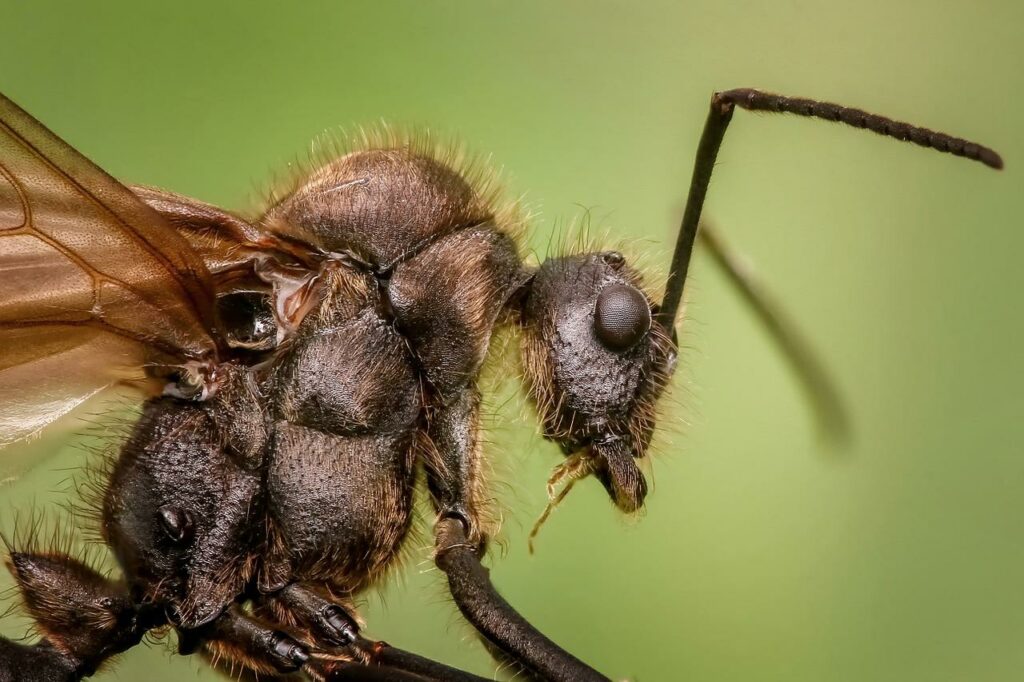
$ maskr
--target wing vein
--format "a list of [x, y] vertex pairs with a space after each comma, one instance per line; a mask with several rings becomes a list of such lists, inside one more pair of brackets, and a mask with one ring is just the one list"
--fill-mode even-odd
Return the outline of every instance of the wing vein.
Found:
[[[181, 273], [167, 257], [142, 233], [135, 229], [88, 188], [55, 163], [30, 140], [10, 125], [7, 121], [0, 119], [0, 126], [39, 161], [72, 185], [97, 208], [115, 221], [122, 230], [129, 235], [166, 271], [190, 306], [210, 333], [214, 334], [217, 328], [212, 315], [207, 306], [203, 306], [187, 284]], [[37, 124], [37, 129], [50, 136], [52, 142], [66, 149], [92, 166], [93, 170], [110, 181], [113, 186], [131, 194], [129, 190], [118, 181], [76, 151], [60, 138], [51, 132], [29, 114], [0, 94], [0, 102]], [[162, 220], [159, 214], [133, 195], [139, 206], [153, 212], [154, 220]], [[188, 273], [200, 279], [191, 264], [185, 263]], [[23, 202], [28, 203], [22, 188], [15, 185]], [[30, 218], [31, 206], [26, 206], [26, 221]], [[217, 333], [214, 342], [219, 346], [221, 339]], [[135, 293], [139, 293], [133, 288], [129, 289]]]

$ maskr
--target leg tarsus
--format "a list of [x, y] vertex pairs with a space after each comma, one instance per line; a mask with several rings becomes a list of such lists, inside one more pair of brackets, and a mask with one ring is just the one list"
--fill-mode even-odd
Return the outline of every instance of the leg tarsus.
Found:
[[[309, 652], [298, 642], [286, 634], [267, 626], [244, 614], [236, 607], [232, 607], [210, 623], [197, 629], [181, 632], [181, 640], [187, 648], [194, 649], [196, 643], [202, 642], [213, 652], [240, 662], [245, 667], [261, 673], [268, 666], [281, 673], [295, 672], [309, 661]], [[227, 650], [218, 650], [218, 645], [223, 645]]]
[[366, 639], [359, 634], [358, 624], [344, 606], [326, 598], [317, 587], [301, 583], [293, 583], [274, 593], [260, 598], [257, 603], [260, 612], [276, 621], [297, 629], [307, 628], [302, 637], [310, 646], [311, 657], [303, 669], [317, 680], [408, 680], [447, 682], [485, 682], [483, 678], [391, 646], [385, 642]]
[[314, 635], [332, 645], [339, 647], [345, 647], [352, 643], [359, 635], [358, 623], [342, 606], [322, 596], [312, 589], [299, 583], [291, 583], [270, 597], [285, 607], [292, 616], [312, 628]]
[[435, 678], [426, 678], [417, 674], [386, 666], [370, 665], [354, 662], [331, 661], [313, 663], [306, 667], [319, 682], [340, 682], [344, 681], [357, 682], [429, 682]]

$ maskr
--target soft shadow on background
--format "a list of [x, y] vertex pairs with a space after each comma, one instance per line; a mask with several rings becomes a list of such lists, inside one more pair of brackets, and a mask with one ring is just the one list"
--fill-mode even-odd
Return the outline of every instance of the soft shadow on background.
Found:
[[[774, 349], [706, 258], [698, 256], [682, 340], [686, 349], [657, 447], [647, 513], [637, 521], [620, 519], [595, 481], [579, 486], [543, 530], [535, 557], [527, 556], [525, 535], [544, 503], [544, 480], [561, 455], [537, 437], [532, 419], [513, 402], [487, 418], [505, 513], [506, 554], [493, 558], [494, 578], [509, 600], [555, 640], [609, 675], [640, 680], [1009, 680], [1024, 670], [1024, 419], [1022, 337], [1024, 112], [1024, 5], [1018, 2], [870, 2], [514, 3], [178, 3], [150, 9], [135, 3], [4, 3], [0, 36], [0, 89], [119, 178], [168, 188], [240, 210], [257, 205], [258, 190], [327, 128], [378, 121], [425, 126], [457, 136], [507, 169], [511, 188], [537, 211], [531, 245], [543, 254], [553, 227], [589, 210], [594, 226], [632, 243], [663, 276], [708, 100], [713, 90], [749, 86], [846, 103], [991, 144], [1007, 158], [1005, 172], [824, 123], [736, 113], [707, 202], [708, 213], [753, 262], [821, 349], [847, 397], [854, 418], [855, 444], [842, 458], [827, 454], [816, 439], [801, 396]], [[489, 676], [495, 667], [446, 600], [423, 536], [396, 583], [368, 601], [369, 634]], [[0, 488], [0, 530], [11, 531], [14, 509], [56, 509], [83, 455], [68, 446], [13, 486]], [[102, 680], [214, 679], [214, 674], [158, 645], [131, 651]], [[25, 622], [8, 617], [0, 633], [23, 633]]]

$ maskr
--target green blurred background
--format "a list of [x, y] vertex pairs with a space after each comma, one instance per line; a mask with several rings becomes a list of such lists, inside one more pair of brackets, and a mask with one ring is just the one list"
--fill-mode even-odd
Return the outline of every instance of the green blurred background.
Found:
[[[507, 169], [511, 188], [537, 211], [531, 243], [542, 252], [554, 227], [589, 210], [596, 226], [636, 241], [656, 270], [665, 270], [709, 95], [716, 89], [750, 86], [851, 104], [991, 144], [1008, 160], [1002, 175], [982, 166], [819, 122], [737, 113], [708, 199], [707, 212], [745, 253], [821, 349], [849, 401], [856, 441], [844, 456], [829, 455], [816, 438], [800, 393], [767, 338], [706, 258], [698, 256], [682, 340], [685, 351], [654, 464], [654, 489], [642, 520], [620, 519], [595, 481], [580, 486], [546, 526], [531, 558], [524, 537], [544, 502], [544, 481], [561, 455], [538, 438], [526, 411], [504, 406], [487, 419], [504, 503], [506, 553], [494, 558], [494, 579], [511, 602], [557, 641], [610, 676], [640, 680], [1011, 680], [1024, 676], [1024, 361], [1021, 356], [1024, 168], [1024, 6], [1019, 2], [770, 2], [611, 3], [591, 2], [143, 3], [4, 3], [0, 12], [0, 89], [113, 174], [243, 210], [256, 204], [260, 188], [326, 128], [378, 121], [423, 125], [457, 136]], [[424, 538], [394, 584], [367, 598], [369, 634], [488, 676], [496, 670], [446, 598]], [[0, 488], [0, 529], [11, 531], [15, 510], [57, 508], [83, 455], [69, 447], [14, 485]], [[213, 679], [198, 663], [157, 646], [130, 651], [102, 679]], [[26, 623], [10, 616], [0, 626], [7, 636], [23, 633]]]

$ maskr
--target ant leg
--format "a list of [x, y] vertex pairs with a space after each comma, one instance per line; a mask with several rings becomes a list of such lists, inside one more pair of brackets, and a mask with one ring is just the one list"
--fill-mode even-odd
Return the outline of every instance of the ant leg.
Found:
[[307, 673], [318, 682], [339, 682], [343, 681], [360, 682], [428, 682], [433, 679], [446, 680], [452, 678], [429, 678], [395, 668], [391, 668], [383, 666], [369, 665], [354, 662], [332, 661], [317, 669], [307, 666]]
[[272, 628], [243, 613], [238, 606], [232, 606], [211, 622], [193, 630], [179, 630], [179, 654], [190, 654], [200, 646], [205, 647], [205, 653], [215, 667], [234, 669], [236, 665], [259, 676], [295, 672], [308, 662], [310, 656], [305, 647], [288, 635]]
[[760, 321], [764, 325], [795, 373], [810, 402], [824, 436], [837, 443], [845, 442], [849, 434], [849, 421], [837, 389], [819, 357], [791, 319], [757, 278], [740, 256], [723, 241], [717, 229], [706, 221], [701, 221], [698, 238]]
[[268, 608], [276, 620], [286, 626], [295, 629], [310, 628], [309, 637], [316, 642], [325, 642], [336, 647], [344, 647], [353, 643], [359, 635], [359, 625], [347, 607], [323, 596], [315, 588], [297, 583], [291, 583], [280, 590], [264, 597], [260, 602]]
[[482, 566], [477, 552], [467, 538], [464, 525], [455, 518], [445, 518], [438, 522], [436, 529], [436, 564], [447, 575], [450, 592], [463, 615], [487, 640], [528, 672], [548, 680], [562, 681], [607, 682], [607, 678], [558, 646], [535, 628], [503, 599], [490, 581], [487, 569]]
[[484, 682], [485, 678], [457, 669], [404, 650], [394, 647], [384, 641], [372, 641], [360, 637], [354, 645], [362, 651], [372, 665], [401, 670], [408, 673], [418, 675], [423, 679], [450, 682]]
[[[0, 637], [0, 679], [4, 682], [17, 682], [30, 679], [37, 682], [74, 682], [82, 677], [77, 673], [75, 661], [65, 655], [46, 640], [34, 645], [25, 645]], [[30, 678], [26, 671], [31, 671]]]
[[318, 680], [328, 681], [341, 680], [416, 680], [420, 682], [487, 682], [488, 678], [484, 678], [396, 648], [382, 641], [373, 641], [360, 638], [350, 649], [354, 658], [350, 660], [340, 658], [318, 657], [315, 652], [305, 671]]
[[11, 551], [7, 564], [15, 578], [26, 610], [44, 637], [41, 642], [33, 646], [20, 645], [0, 638], [0, 680], [77, 680], [92, 675], [105, 660], [137, 644], [146, 631], [163, 623], [162, 617], [155, 610], [141, 606], [132, 600], [124, 584], [106, 578], [76, 559], [60, 554]]
[[844, 123], [853, 127], [867, 129], [879, 134], [981, 162], [994, 169], [1002, 169], [1003, 161], [995, 151], [969, 141], [840, 105], [801, 98], [794, 98], [748, 89], [738, 89], [715, 93], [712, 97], [709, 114], [699, 142], [691, 182], [663, 300], [657, 319], [671, 333], [681, 299], [704, 202], [718, 153], [735, 108], [774, 113], [786, 113]]
[[559, 647], [533, 627], [500, 596], [490, 582], [487, 571], [480, 563], [487, 539], [478, 501], [480, 448], [479, 429], [479, 392], [475, 386], [468, 386], [460, 398], [447, 405], [435, 406], [430, 415], [427, 436], [435, 452], [426, 459], [427, 478], [433, 504], [440, 518], [435, 525], [436, 564], [447, 576], [451, 595], [465, 617], [490, 643], [528, 671], [553, 680], [607, 680], [602, 675]]
[[[281, 590], [260, 600], [260, 612], [271, 614], [275, 620], [289, 629], [299, 630], [308, 626], [313, 659], [307, 666], [311, 672], [326, 679], [391, 679], [375, 677], [361, 668], [382, 669], [393, 675], [396, 671], [413, 675], [414, 679], [459, 682], [483, 682], [482, 678], [394, 647], [384, 642], [369, 640], [360, 636], [358, 624], [347, 607], [326, 598], [315, 587], [293, 582]], [[333, 647], [344, 648], [342, 660], [320, 660], [317, 654]]]
[[477, 386], [469, 383], [456, 398], [446, 402], [438, 398], [427, 408], [428, 422], [426, 430], [420, 434], [431, 502], [441, 518], [457, 518], [465, 525], [470, 541], [483, 548], [488, 540], [488, 523], [483, 513], [486, 505], [479, 492], [483, 489], [482, 444], [479, 432], [481, 396]]

